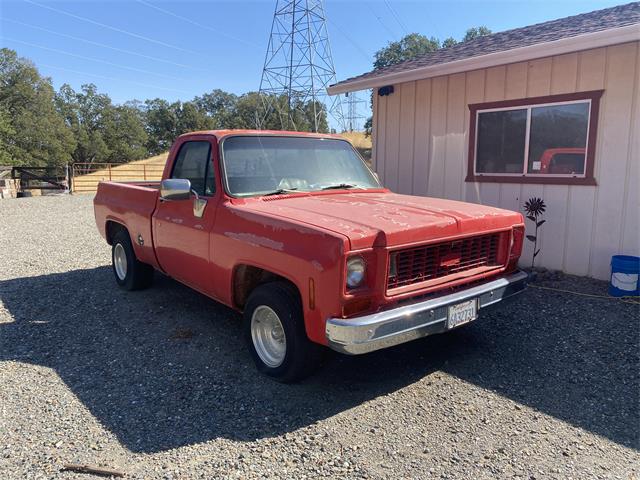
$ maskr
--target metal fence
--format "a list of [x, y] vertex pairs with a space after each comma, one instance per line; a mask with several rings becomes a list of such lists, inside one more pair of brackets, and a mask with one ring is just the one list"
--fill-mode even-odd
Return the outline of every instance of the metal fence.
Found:
[[68, 191], [69, 179], [69, 171], [68, 166], [44, 167], [37, 167], [15, 166], [11, 168], [11, 179], [17, 181], [18, 188], [20, 193], [28, 191], [44, 191], [49, 190], [62, 191]]
[[97, 186], [100, 181], [160, 181], [164, 168], [164, 164], [148, 164], [134, 163], [126, 164], [104, 163], [76, 163], [72, 165], [72, 193], [92, 193], [97, 190]]

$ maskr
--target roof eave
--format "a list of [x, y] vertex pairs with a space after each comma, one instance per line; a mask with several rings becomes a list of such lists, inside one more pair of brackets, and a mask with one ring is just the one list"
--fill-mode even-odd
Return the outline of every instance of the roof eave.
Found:
[[384, 75], [341, 82], [327, 88], [327, 92], [331, 95], [374, 88], [389, 85], [485, 68], [585, 50], [640, 40], [640, 23], [627, 26], [564, 38], [557, 40], [468, 58], [450, 62], [391, 73]]

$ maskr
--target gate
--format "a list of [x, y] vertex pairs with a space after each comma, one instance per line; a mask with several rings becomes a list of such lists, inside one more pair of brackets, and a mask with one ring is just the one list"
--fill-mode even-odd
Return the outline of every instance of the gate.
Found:
[[132, 181], [160, 181], [164, 170], [164, 159], [161, 163], [143, 163], [139, 162], [125, 163], [76, 163], [72, 165], [72, 189], [73, 193], [92, 193], [96, 192], [98, 183], [102, 181], [113, 181], [117, 182]]
[[68, 166], [51, 167], [28, 167], [16, 166], [11, 168], [11, 178], [17, 182], [18, 190], [18, 195], [24, 195], [24, 192], [36, 190], [47, 191], [69, 192], [69, 170]]

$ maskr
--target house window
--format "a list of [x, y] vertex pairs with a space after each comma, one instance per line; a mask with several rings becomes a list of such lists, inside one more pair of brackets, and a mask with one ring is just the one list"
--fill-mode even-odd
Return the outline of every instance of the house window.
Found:
[[568, 184], [596, 185], [593, 172], [599, 101], [603, 91], [597, 91], [470, 105], [469, 167], [467, 181], [478, 182], [486, 181], [493, 182]]

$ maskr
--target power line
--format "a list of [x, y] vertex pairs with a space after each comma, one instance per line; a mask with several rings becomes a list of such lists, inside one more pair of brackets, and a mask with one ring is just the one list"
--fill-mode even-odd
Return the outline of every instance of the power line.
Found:
[[135, 0], [139, 3], [143, 5], [156, 10], [170, 16], [207, 30], [226, 37], [235, 41], [240, 42], [257, 49], [262, 49], [259, 45], [249, 42], [241, 38], [233, 36], [210, 27], [209, 26], [195, 21], [189, 18], [182, 16], [153, 4], [142, 0]]
[[146, 88], [150, 88], [169, 91], [188, 94], [189, 92], [181, 90], [149, 84], [113, 77], [71, 69], [54, 65], [47, 64], [41, 63], [40, 66], [78, 74], [83, 75], [115, 81], [125, 82], [141, 86]]
[[81, 55], [76, 54], [72, 52], [67, 51], [36, 44], [15, 39], [4, 37], [5, 40], [25, 45], [66, 55], [107, 65], [146, 74], [153, 75], [170, 79], [182, 81], [185, 80], [184, 78], [176, 77], [150, 71], [127, 66], [107, 61]]
[[63, 37], [108, 49], [122, 53], [133, 55], [155, 61], [160, 62], [179, 67], [203, 71], [205, 70], [168, 60], [136, 52], [115, 47], [105, 44], [63, 33], [51, 30], [42, 27], [7, 18], [2, 20], [12, 23], [28, 27]]
[[372, 56], [368, 53], [356, 42], [337, 24], [329, 18], [326, 18], [327, 22], [329, 23], [337, 29], [339, 33], [343, 35], [347, 41], [349, 41], [361, 55], [369, 61], [372, 61]]
[[23, 1], [37, 6], [52, 11], [80, 20], [120, 33], [139, 39], [169, 48], [188, 53], [199, 55], [201, 55], [197, 52], [187, 49], [138, 34], [93, 20], [88, 18], [73, 14], [69, 12], [30, 0], [23, 0]]
[[384, 23], [379, 15], [375, 13], [375, 12], [371, 6], [371, 5], [367, 3], [367, 5], [371, 13], [378, 21], [383, 28], [390, 34], [392, 38], [395, 38], [396, 36], [395, 32], [394, 32]]
[[405, 35], [409, 34], [409, 32], [406, 26], [401, 20], [399, 16], [388, 0], [384, 0], [384, 2], [397, 22], [404, 31]]

